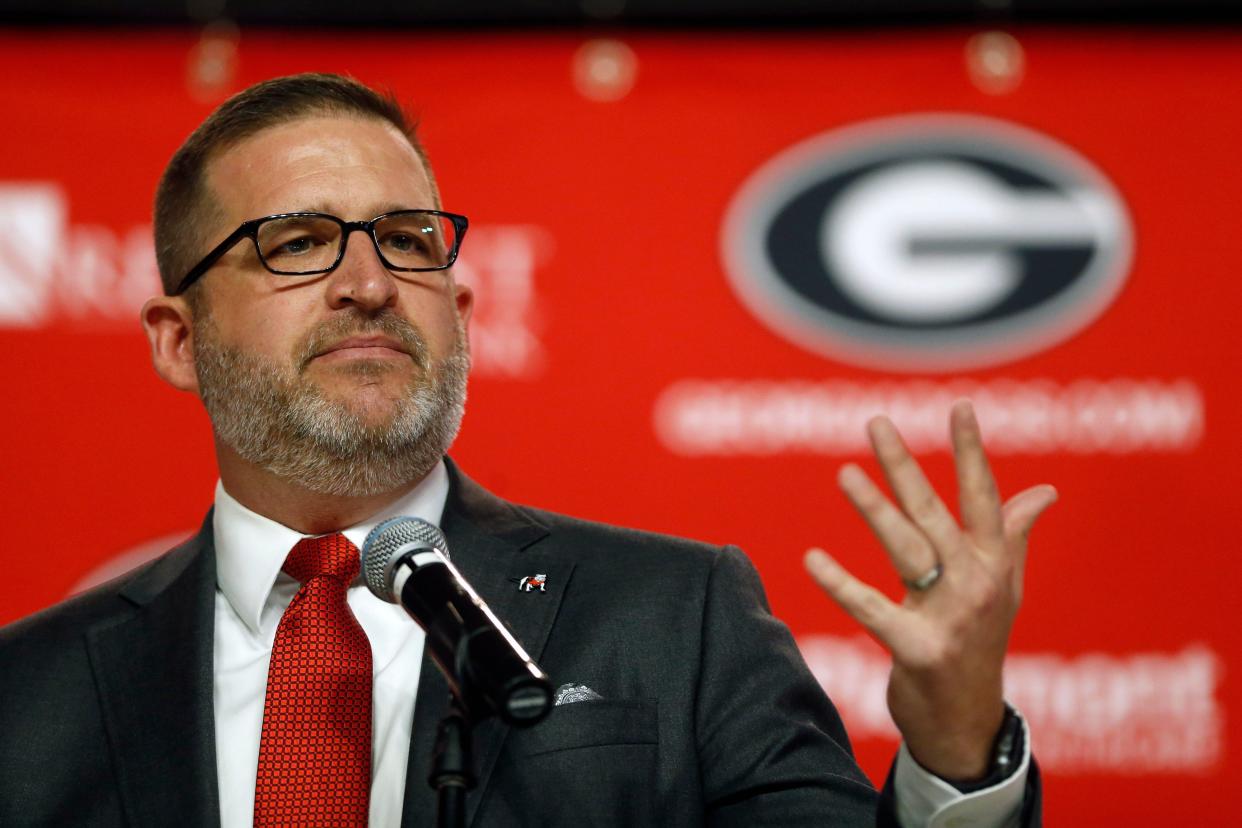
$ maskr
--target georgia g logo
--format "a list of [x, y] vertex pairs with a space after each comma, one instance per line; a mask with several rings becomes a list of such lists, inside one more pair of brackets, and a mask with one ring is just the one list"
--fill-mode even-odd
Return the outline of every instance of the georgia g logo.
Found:
[[815, 137], [778, 155], [752, 175], [736, 196], [723, 223], [722, 254], [731, 283], [745, 305], [776, 332], [806, 348], [846, 362], [892, 370], [947, 371], [1007, 362], [1060, 343], [1092, 322], [1115, 298], [1128, 272], [1132, 248], [1130, 222], [1123, 203], [1111, 184], [1080, 155], [1040, 134], [981, 116], [931, 116], [888, 118]]

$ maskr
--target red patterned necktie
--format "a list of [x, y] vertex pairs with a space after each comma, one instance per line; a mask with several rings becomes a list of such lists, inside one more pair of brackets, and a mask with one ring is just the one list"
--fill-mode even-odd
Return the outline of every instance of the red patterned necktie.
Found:
[[369, 641], [346, 603], [346, 590], [359, 571], [359, 549], [341, 534], [300, 540], [286, 559], [284, 571], [303, 584], [279, 622], [271, 655], [263, 718], [256, 784], [254, 826], [366, 826], [370, 785], [372, 708], [372, 656]]

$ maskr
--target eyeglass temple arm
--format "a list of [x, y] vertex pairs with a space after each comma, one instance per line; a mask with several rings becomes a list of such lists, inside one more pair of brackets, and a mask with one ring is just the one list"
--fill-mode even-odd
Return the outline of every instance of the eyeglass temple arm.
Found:
[[180, 295], [202, 276], [226, 253], [242, 238], [252, 234], [255, 222], [246, 222], [241, 225], [231, 234], [213, 249], [192, 268], [188, 271], [171, 295]]

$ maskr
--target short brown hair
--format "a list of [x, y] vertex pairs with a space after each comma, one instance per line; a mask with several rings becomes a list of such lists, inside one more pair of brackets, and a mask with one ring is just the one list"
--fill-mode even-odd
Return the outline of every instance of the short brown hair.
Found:
[[157, 262], [165, 295], [173, 295], [186, 272], [207, 250], [206, 227], [218, 210], [204, 181], [207, 166], [218, 154], [260, 131], [313, 114], [341, 114], [381, 120], [393, 125], [407, 138], [426, 168], [437, 207], [440, 199], [424, 149], [416, 136], [416, 129], [392, 93], [380, 93], [351, 78], [335, 74], [307, 73], [261, 81], [226, 100], [193, 131], [172, 157], [162, 175], [156, 191], [153, 227]]

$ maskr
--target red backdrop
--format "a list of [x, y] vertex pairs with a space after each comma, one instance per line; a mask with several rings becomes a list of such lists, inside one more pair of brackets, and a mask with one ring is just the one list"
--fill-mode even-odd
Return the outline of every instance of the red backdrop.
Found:
[[[822, 35], [644, 35], [604, 44], [567, 36], [243, 34], [206, 42], [191, 34], [0, 32], [0, 360], [7, 390], [0, 414], [3, 590], [0, 623], [31, 613], [199, 524], [216, 480], [208, 427], [198, 402], [161, 385], [150, 369], [136, 309], [155, 288], [148, 211], [157, 175], [174, 148], [225, 94], [269, 76], [309, 70], [341, 71], [395, 90], [419, 113], [447, 206], [473, 219], [458, 275], [480, 292], [469, 415], [453, 455], [475, 478], [508, 498], [607, 521], [745, 546], [763, 573], [776, 612], [788, 622], [848, 720], [864, 768], [879, 780], [894, 748], [883, 712], [884, 658], [801, 574], [801, 551], [822, 543], [862, 576], [897, 591], [883, 555], [832, 484], [839, 463], [866, 458], [856, 436], [867, 413], [893, 406], [924, 448], [929, 475], [951, 493], [951, 464], [940, 439], [943, 403], [965, 388], [978, 396], [1000, 483], [1007, 491], [1049, 480], [1063, 495], [1034, 536], [1026, 601], [1013, 637], [1009, 693], [1029, 715], [1047, 776], [1049, 823], [1083, 825], [1181, 824], [1232, 825], [1232, 793], [1242, 781], [1238, 723], [1225, 712], [1240, 700], [1233, 503], [1240, 485], [1233, 317], [1242, 295], [1238, 219], [1242, 36], [1236, 33], [1031, 30], [1017, 33], [1026, 72], [990, 86], [969, 73], [969, 31]], [[1120, 294], [1087, 327], [1034, 353], [957, 373], [858, 364], [799, 345], [757, 316], [731, 286], [721, 238], [729, 205], [752, 174], [790, 147], [823, 133], [885, 116], [933, 113], [984, 115], [1038, 132], [1079, 154], [1117, 189], [1135, 242]], [[814, 439], [773, 441], [771, 395], [840, 419]], [[740, 399], [751, 413], [730, 420]]]

